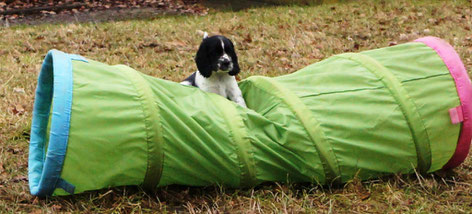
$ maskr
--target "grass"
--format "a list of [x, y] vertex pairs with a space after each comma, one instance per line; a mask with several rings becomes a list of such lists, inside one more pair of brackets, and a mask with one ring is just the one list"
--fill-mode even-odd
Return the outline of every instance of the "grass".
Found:
[[472, 68], [472, 3], [468, 1], [415, 1], [399, 0], [392, 3], [385, 1], [364, 1], [316, 6], [287, 6], [246, 9], [236, 12], [212, 12], [206, 16], [165, 16], [150, 20], [134, 20], [104, 23], [76, 23], [57, 25], [21, 26], [0, 29], [0, 212], [110, 212], [218, 212], [324, 212], [328, 213], [363, 212], [383, 213], [410, 212], [467, 213], [472, 212], [472, 162], [469, 158], [462, 166], [450, 172], [425, 175], [399, 175], [362, 182], [355, 179], [344, 186], [330, 187], [311, 185], [281, 184], [268, 184], [252, 189], [237, 190], [220, 187], [195, 188], [183, 187], [168, 187], [160, 189], [153, 193], [146, 193], [135, 187], [124, 187], [102, 190], [73, 196], [42, 199], [31, 196], [28, 191], [27, 170], [28, 143], [33, 100], [37, 76], [43, 58], [49, 49], [56, 49], [81, 55], [110, 64], [126, 64], [146, 74], [178, 82], [196, 69], [192, 59], [201, 40], [196, 31], [203, 30], [215, 34], [223, 34], [235, 41], [243, 72], [241, 78], [256, 75], [276, 76], [289, 73], [334, 54], [372, 49], [409, 41], [422, 36], [431, 35], [443, 38], [454, 45], [468, 69]]

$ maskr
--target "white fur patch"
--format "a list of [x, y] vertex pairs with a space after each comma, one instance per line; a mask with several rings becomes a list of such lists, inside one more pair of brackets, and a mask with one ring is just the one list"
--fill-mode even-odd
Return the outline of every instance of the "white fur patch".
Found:
[[180, 82], [180, 84], [185, 85], [191, 86], [193, 84], [191, 82], [187, 81], [184, 81]]
[[195, 79], [195, 84], [201, 89], [207, 92], [215, 93], [220, 95], [231, 100], [244, 107], [246, 107], [246, 104], [242, 96], [241, 90], [239, 88], [235, 77], [223, 72], [217, 73], [219, 72], [214, 72], [210, 77], [206, 78], [201, 75], [199, 71], [197, 71]]

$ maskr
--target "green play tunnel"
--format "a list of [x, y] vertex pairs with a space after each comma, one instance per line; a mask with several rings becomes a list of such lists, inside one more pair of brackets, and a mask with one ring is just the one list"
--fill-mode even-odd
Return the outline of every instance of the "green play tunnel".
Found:
[[472, 88], [466, 71], [456, 52], [446, 43], [434, 37], [426, 37], [410, 43], [358, 53], [349, 53], [334, 56], [290, 74], [274, 78], [254, 76], [242, 81], [240, 87], [249, 108], [244, 108], [218, 95], [204, 92], [199, 89], [145, 75], [123, 65], [112, 66], [55, 50], [48, 52], [39, 76], [34, 106], [29, 159], [29, 178], [31, 194], [41, 196], [70, 194], [122, 185], [143, 185], [148, 188], [175, 184], [197, 186], [220, 184], [230, 187], [250, 187], [267, 181], [288, 182], [310, 182], [322, 184], [345, 182], [356, 176], [363, 180], [396, 173], [430, 172], [459, 165], [467, 156], [471, 138], [471, 103]]

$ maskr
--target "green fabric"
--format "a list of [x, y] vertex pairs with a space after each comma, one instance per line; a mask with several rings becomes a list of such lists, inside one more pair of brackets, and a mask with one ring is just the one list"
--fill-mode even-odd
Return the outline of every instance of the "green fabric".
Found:
[[[329, 143], [320, 127], [320, 123], [316, 119], [296, 95], [292, 94], [288, 89], [280, 85], [275, 81], [267, 77], [255, 76], [247, 80], [258, 86], [262, 90], [267, 92], [278, 99], [286, 105], [286, 108], [290, 110], [295, 116], [298, 121], [300, 121], [300, 125], [305, 129], [310, 141], [318, 152], [319, 158], [322, 162], [326, 179], [331, 180], [335, 179], [339, 173], [339, 167], [335, 155], [332, 151], [331, 145]], [[269, 115], [266, 116], [271, 119]], [[274, 119], [277, 120], [276, 116]]]
[[[218, 95], [204, 92], [197, 88], [148, 76], [122, 65], [111, 66], [91, 60], [89, 62], [73, 61], [73, 97], [69, 141], [61, 177], [76, 186], [76, 193], [115, 186], [128, 185], [143, 185], [148, 188], [175, 184], [197, 186], [220, 184], [231, 187], [249, 187], [265, 182], [309, 182], [323, 184], [348, 181], [356, 176], [361, 179], [369, 179], [393, 173], [431, 172], [440, 169], [454, 153], [461, 126], [451, 124], [447, 110], [460, 104], [454, 82], [446, 67], [435, 51], [421, 43], [408, 43], [401, 45], [354, 54], [344, 54], [332, 57], [290, 74], [273, 78], [254, 76], [242, 81], [240, 86], [248, 108], [244, 108]], [[55, 195], [68, 194], [57, 188]]]
[[236, 150], [239, 161], [240, 173], [241, 178], [240, 179], [239, 186], [243, 187], [247, 186], [251, 186], [257, 184], [255, 173], [255, 164], [252, 155], [248, 152], [251, 147], [251, 142], [248, 136], [248, 134], [241, 117], [239, 116], [237, 111], [234, 105], [229, 102], [221, 102], [218, 100], [214, 100], [215, 96], [211, 96], [210, 98], [213, 99], [213, 103], [222, 111], [222, 116], [226, 121], [230, 134], [235, 145]]
[[[417, 107], [417, 109], [426, 127], [426, 131], [431, 142], [430, 147], [432, 159], [429, 172], [438, 171], [450, 159], [455, 150], [460, 130], [456, 125], [451, 124], [446, 112], [451, 108], [460, 105], [460, 101], [458, 99], [454, 81], [451, 81], [451, 76], [446, 66], [437, 54], [435, 54], [431, 48], [421, 43], [409, 43], [365, 52], [362, 53], [373, 58], [385, 67], [399, 79]], [[444, 112], [441, 116], [436, 114]], [[436, 142], [446, 142], [444, 143], [434, 143]]]
[[361, 54], [348, 53], [336, 56], [342, 58], [349, 59], [358, 63], [379, 78], [388, 90], [397, 103], [404, 116], [405, 120], [409, 127], [416, 149], [418, 161], [418, 168], [421, 173], [427, 172], [431, 164], [431, 157], [429, 137], [427, 135], [425, 127], [416, 107], [412, 102], [407, 92], [403, 88], [401, 84], [393, 74], [392, 74], [384, 67], [368, 56]]
[[92, 189], [99, 189], [113, 186], [132, 185], [142, 184], [147, 170], [147, 159], [148, 154], [146, 126], [139, 95], [127, 74], [114, 67], [90, 60], [90, 63], [73, 61], [73, 99], [68, 147], [61, 177], [65, 178], [76, 186], [77, 193]]
[[138, 99], [140, 100], [142, 107], [142, 111], [144, 115], [144, 122], [146, 129], [146, 140], [148, 153], [147, 164], [147, 169], [143, 184], [147, 188], [151, 188], [156, 187], [161, 176], [163, 160], [163, 145], [162, 132], [159, 127], [159, 115], [157, 106], [154, 101], [154, 97], [151, 90], [142, 76], [136, 71], [128, 67], [119, 65], [114, 67], [128, 76], [138, 94]]

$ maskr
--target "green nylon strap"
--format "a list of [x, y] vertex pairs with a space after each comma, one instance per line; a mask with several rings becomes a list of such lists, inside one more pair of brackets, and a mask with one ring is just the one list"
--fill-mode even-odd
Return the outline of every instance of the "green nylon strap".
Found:
[[253, 76], [247, 79], [254, 82], [256, 87], [261, 87], [267, 92], [278, 98], [286, 104], [290, 110], [294, 113], [305, 129], [315, 148], [318, 151], [319, 157], [322, 163], [325, 175], [325, 179], [328, 181], [337, 182], [341, 175], [340, 169], [335, 154], [332, 149], [330, 143], [322, 129], [319, 121], [314, 116], [312, 113], [301, 100], [301, 99], [287, 89], [282, 86], [274, 80], [270, 78], [262, 76]]
[[143, 183], [143, 187], [149, 190], [155, 189], [159, 183], [162, 172], [164, 154], [163, 149], [163, 136], [159, 126], [160, 122], [158, 106], [157, 106], [151, 89], [143, 77], [136, 71], [124, 65], [116, 65], [115, 68], [127, 75], [130, 81], [135, 88], [140, 102], [141, 102], [142, 109], [144, 116], [144, 120], [148, 153], [147, 168], [145, 177]]
[[379, 78], [397, 102], [408, 124], [415, 146], [417, 154], [418, 168], [419, 172], [426, 173], [429, 169], [431, 165], [431, 155], [429, 137], [425, 126], [416, 106], [412, 101], [408, 93], [403, 87], [401, 82], [385, 67], [369, 56], [357, 53], [348, 53], [334, 56], [340, 58], [347, 59], [357, 63], [364, 67], [370, 72]]
[[246, 127], [234, 104], [223, 99], [218, 99], [217, 95], [212, 94], [208, 97], [210, 97], [213, 103], [220, 109], [223, 116], [228, 126], [236, 147], [237, 152], [239, 161], [239, 165], [241, 173], [240, 182], [240, 187], [248, 187], [255, 186], [257, 183], [255, 169], [255, 163], [253, 158], [253, 154], [250, 153], [252, 147], [250, 139], [247, 132]]

